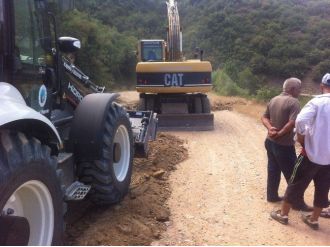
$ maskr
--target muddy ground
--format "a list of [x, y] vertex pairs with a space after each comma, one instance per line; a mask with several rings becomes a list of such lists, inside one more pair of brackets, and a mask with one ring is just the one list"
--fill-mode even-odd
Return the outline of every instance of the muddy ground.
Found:
[[[311, 231], [300, 219], [300, 213], [296, 211], [291, 212], [289, 226], [282, 226], [269, 218], [269, 212], [281, 205], [268, 203], [265, 199], [266, 169], [266, 157], [263, 145], [265, 135], [265, 131], [259, 120], [265, 106], [239, 98], [229, 98], [210, 95], [211, 102], [215, 117], [215, 130], [208, 132], [182, 132], [160, 133], [156, 141], [152, 143], [149, 159], [135, 159], [132, 182], [130, 192], [121, 204], [115, 206], [102, 208], [93, 206], [86, 202], [69, 206], [66, 245], [330, 245], [330, 220], [320, 219], [321, 230]], [[122, 93], [121, 101], [130, 109], [135, 109], [138, 97], [135, 92]], [[306, 201], [312, 205], [313, 184], [306, 191]], [[284, 181], [280, 189], [281, 195], [285, 189]]]

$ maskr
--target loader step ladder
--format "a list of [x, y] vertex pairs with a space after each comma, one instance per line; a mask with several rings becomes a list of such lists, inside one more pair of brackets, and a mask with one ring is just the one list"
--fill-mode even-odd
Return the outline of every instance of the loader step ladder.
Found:
[[90, 185], [86, 185], [78, 181], [75, 181], [70, 187], [66, 189], [65, 198], [66, 201], [75, 201], [84, 199], [86, 195], [87, 195], [91, 188], [91, 186]]

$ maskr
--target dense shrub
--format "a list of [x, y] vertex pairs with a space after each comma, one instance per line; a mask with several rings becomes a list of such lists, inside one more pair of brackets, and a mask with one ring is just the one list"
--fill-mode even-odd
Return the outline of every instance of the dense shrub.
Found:
[[257, 100], [265, 102], [270, 100], [272, 98], [279, 94], [281, 90], [278, 90], [280, 89], [264, 86], [257, 90], [256, 97]]
[[109, 27], [102, 24], [97, 20], [89, 16], [85, 13], [76, 10], [69, 13], [65, 13], [62, 18], [61, 34], [65, 35], [69, 35], [80, 39], [82, 43], [82, 49], [76, 55], [77, 59], [76, 60], [77, 65], [98, 84], [105, 85], [110, 89], [113, 85], [114, 78], [120, 78], [122, 75], [133, 74], [135, 67], [135, 56], [134, 51], [137, 40], [134, 37], [121, 34], [114, 28]]
[[222, 70], [218, 70], [214, 72], [213, 71], [212, 79], [214, 86], [214, 90], [219, 94], [229, 96], [244, 96], [244, 97], [248, 96], [248, 90], [246, 90], [240, 87]]
[[321, 80], [324, 74], [326, 73], [330, 73], [330, 60], [326, 60], [321, 62], [320, 62], [315, 68], [312, 75], [315, 82], [321, 82]]
[[244, 70], [238, 73], [238, 80], [237, 82], [239, 86], [245, 89], [249, 92], [250, 95], [254, 95], [256, 92], [260, 84], [260, 79], [255, 75], [252, 72], [249, 68], [245, 68]]

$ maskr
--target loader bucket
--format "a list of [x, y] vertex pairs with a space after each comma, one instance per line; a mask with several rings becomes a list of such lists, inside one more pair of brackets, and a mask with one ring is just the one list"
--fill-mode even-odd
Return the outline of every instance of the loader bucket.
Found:
[[214, 130], [214, 115], [212, 114], [208, 114], [204, 113], [202, 114], [161, 114], [157, 115], [158, 119], [158, 130], [161, 131], [207, 131]]

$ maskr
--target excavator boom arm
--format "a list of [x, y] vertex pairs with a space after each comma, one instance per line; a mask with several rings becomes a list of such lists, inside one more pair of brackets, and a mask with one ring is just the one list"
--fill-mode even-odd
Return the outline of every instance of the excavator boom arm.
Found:
[[182, 59], [182, 35], [180, 23], [179, 13], [178, 9], [177, 2], [176, 0], [168, 0], [170, 1], [165, 3], [167, 3], [168, 19], [168, 32], [167, 36], [168, 54], [168, 60], [171, 61], [181, 61]]

